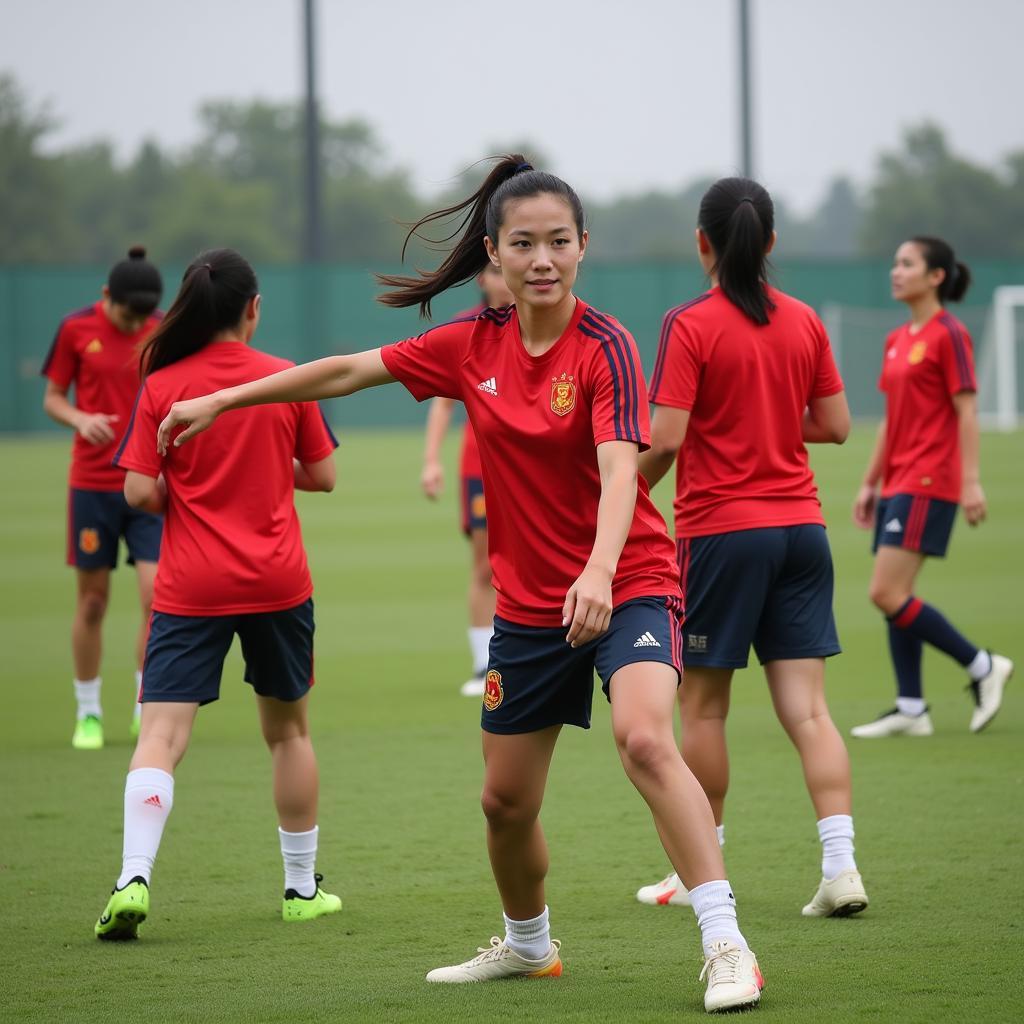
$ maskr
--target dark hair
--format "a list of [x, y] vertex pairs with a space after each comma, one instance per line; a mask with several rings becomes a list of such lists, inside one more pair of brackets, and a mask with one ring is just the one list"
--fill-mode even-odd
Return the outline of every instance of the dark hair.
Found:
[[774, 208], [770, 195], [763, 186], [748, 178], [732, 177], [718, 180], [705, 193], [700, 204], [698, 224], [708, 239], [715, 253], [714, 271], [725, 296], [757, 324], [764, 325], [769, 322], [768, 312], [776, 308], [764, 290], [767, 280], [767, 251], [774, 228]]
[[[418, 271], [415, 276], [393, 275], [376, 275], [380, 283], [393, 289], [377, 297], [384, 305], [401, 308], [419, 304], [421, 316], [429, 318], [432, 299], [446, 290], [472, 280], [489, 262], [483, 242], [486, 235], [496, 246], [506, 201], [546, 194], [561, 196], [571, 209], [580, 239], [585, 229], [585, 212], [576, 191], [560, 178], [546, 172], [535, 170], [521, 153], [492, 158], [496, 163], [478, 190], [462, 202], [426, 215], [413, 224], [403, 244], [402, 258], [411, 239], [416, 236], [441, 246], [461, 234], [438, 268], [432, 272]], [[427, 239], [421, 232], [427, 224], [459, 218], [451, 234], [439, 240]]]
[[149, 315], [157, 306], [163, 292], [162, 276], [156, 266], [146, 260], [146, 249], [142, 246], [132, 246], [128, 252], [128, 258], [120, 261], [111, 268], [108, 276], [107, 285], [111, 302], [128, 306], [134, 312], [141, 315]]
[[233, 249], [212, 249], [199, 254], [186, 268], [179, 291], [165, 317], [143, 348], [142, 365], [144, 377], [201, 350], [220, 332], [238, 324], [248, 301], [258, 293], [257, 279], [251, 265]]
[[944, 240], [931, 236], [915, 236], [908, 240], [918, 245], [929, 270], [941, 269], [945, 270], [945, 277], [938, 287], [938, 297], [941, 304], [947, 301], [958, 302], [963, 298], [971, 282], [971, 273], [966, 265], [956, 261], [952, 247]]

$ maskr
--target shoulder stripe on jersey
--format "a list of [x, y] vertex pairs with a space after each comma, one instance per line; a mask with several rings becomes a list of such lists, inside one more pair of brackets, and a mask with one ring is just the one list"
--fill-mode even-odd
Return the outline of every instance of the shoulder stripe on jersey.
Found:
[[966, 390], [973, 390], [975, 386], [974, 376], [966, 343], [957, 321], [950, 315], [945, 313], [940, 316], [940, 322], [945, 326], [950, 337], [957, 363], [961, 387]]
[[612, 375], [614, 416], [616, 439], [642, 443], [638, 417], [639, 401], [635, 367], [629, 357], [628, 346], [621, 330], [602, 320], [600, 315], [589, 308], [579, 323], [581, 333], [600, 341]]
[[318, 402], [316, 404], [323, 422], [323, 424], [335, 449], [339, 447], [339, 442], [332, 429], [323, 408], [322, 403]]
[[512, 305], [498, 309], [490, 307], [485, 307], [479, 314], [478, 318], [490, 320], [500, 326], [504, 326], [510, 321], [513, 309]]
[[481, 318], [481, 314], [475, 312], [464, 316], [457, 317], [449, 321], [431, 326], [415, 337], [421, 338], [436, 330], [455, 324], [473, 322]]
[[684, 312], [710, 298], [712, 293], [709, 291], [697, 297], [669, 310], [664, 317], [655, 364], [651, 379], [650, 392], [650, 399], [652, 403], [656, 401], [656, 392], [660, 386], [672, 327], [676, 318]]
[[140, 400], [145, 386], [145, 382], [140, 387], [136, 395], [125, 433], [115, 455], [111, 461], [113, 465], [119, 466], [119, 460], [123, 453], [134, 427], [137, 409]]
[[50, 347], [42, 365], [40, 372], [42, 376], [46, 376], [55, 355], [58, 342], [62, 329], [69, 321], [87, 316], [94, 312], [94, 306], [91, 305], [74, 311], [63, 317], [59, 324]]

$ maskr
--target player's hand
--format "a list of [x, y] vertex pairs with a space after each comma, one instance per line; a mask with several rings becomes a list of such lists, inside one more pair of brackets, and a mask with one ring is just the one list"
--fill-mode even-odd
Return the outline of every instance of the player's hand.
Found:
[[853, 506], [853, 522], [862, 529], [869, 529], [873, 528], [877, 507], [878, 496], [876, 488], [871, 485], [863, 484], [859, 490]]
[[985, 495], [980, 483], [976, 481], [963, 484], [960, 503], [968, 523], [972, 527], [980, 524], [986, 518], [987, 506]]
[[75, 430], [89, 443], [97, 446], [109, 444], [116, 439], [116, 434], [112, 425], [119, 420], [119, 416], [100, 413], [81, 413], [75, 424]]
[[442, 492], [444, 481], [444, 470], [442, 464], [436, 461], [429, 461], [424, 463], [421, 475], [421, 486], [426, 497], [431, 500], [436, 500]]
[[158, 429], [157, 447], [160, 455], [166, 455], [172, 434], [177, 427], [184, 425], [186, 429], [177, 434], [173, 441], [173, 447], [179, 447], [193, 437], [211, 426], [219, 414], [215, 394], [174, 403]]
[[588, 565], [568, 591], [563, 606], [563, 626], [570, 626], [565, 640], [574, 648], [580, 647], [606, 632], [609, 626], [612, 610], [611, 574], [597, 566]]

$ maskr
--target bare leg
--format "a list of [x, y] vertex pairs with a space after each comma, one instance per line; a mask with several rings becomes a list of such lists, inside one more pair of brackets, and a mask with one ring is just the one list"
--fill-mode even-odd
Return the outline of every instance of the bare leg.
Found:
[[729, 764], [726, 740], [725, 723], [730, 704], [732, 669], [702, 668], [687, 668], [679, 692], [681, 728], [681, 751], [688, 767], [700, 783], [710, 804], [717, 826], [723, 823], [724, 804], [729, 784]]
[[110, 569], [104, 568], [92, 570], [77, 570], [77, 601], [72, 627], [72, 648], [75, 677], [83, 681], [95, 679], [99, 674], [102, 649], [102, 625], [109, 597]]
[[140, 768], [157, 768], [171, 775], [185, 754], [198, 708], [198, 703], [179, 703], [147, 702], [143, 707], [140, 733], [136, 748], [130, 763], [130, 771]]
[[494, 618], [496, 595], [492, 585], [492, 575], [488, 552], [487, 529], [474, 529], [470, 533], [471, 556], [472, 560], [468, 593], [469, 624], [473, 627], [491, 627]]
[[912, 594], [917, 577], [926, 557], [921, 553], [888, 546], [881, 546], [876, 553], [872, 578], [869, 587], [869, 595], [871, 600], [884, 615], [891, 616], [898, 612]]
[[257, 697], [263, 735], [273, 758], [274, 798], [281, 828], [287, 832], [305, 832], [313, 829], [317, 822], [318, 788], [318, 768], [308, 729], [308, 694], [297, 701], [289, 702], [266, 697]]

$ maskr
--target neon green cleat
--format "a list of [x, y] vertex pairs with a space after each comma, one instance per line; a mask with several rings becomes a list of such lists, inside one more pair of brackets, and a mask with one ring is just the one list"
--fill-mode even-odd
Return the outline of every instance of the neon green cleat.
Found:
[[104, 745], [104, 739], [102, 721], [97, 715], [87, 715], [77, 721], [72, 740], [73, 749], [84, 750], [93, 750], [102, 749]]
[[102, 940], [117, 941], [129, 940], [138, 938], [138, 927], [147, 918], [149, 907], [149, 891], [147, 883], [141, 876], [136, 876], [121, 889], [114, 889], [103, 913], [98, 920], [94, 929], [96, 937]]
[[285, 922], [298, 922], [310, 920], [329, 914], [340, 912], [342, 908], [342, 901], [338, 896], [324, 892], [319, 884], [323, 879], [322, 874], [315, 874], [315, 881], [317, 885], [315, 894], [310, 897], [303, 897], [295, 889], [288, 889], [285, 893], [282, 905], [282, 917]]

